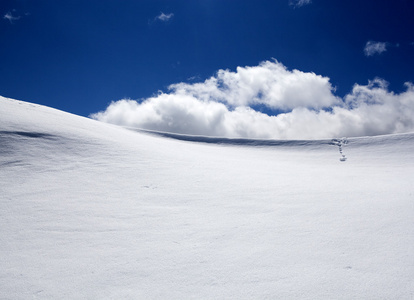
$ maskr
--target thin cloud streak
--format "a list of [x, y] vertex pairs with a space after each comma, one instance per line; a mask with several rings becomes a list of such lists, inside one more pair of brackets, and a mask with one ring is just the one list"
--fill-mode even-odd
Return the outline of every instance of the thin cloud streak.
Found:
[[13, 16], [11, 12], [6, 13], [3, 17], [3, 19], [9, 20], [10, 23], [13, 24], [13, 21], [16, 21], [20, 19], [22, 17], [20, 16]]
[[[289, 71], [282, 63], [266, 61], [255, 67], [238, 67], [236, 72], [221, 70], [214, 76], [201, 83], [182, 83], [171, 85], [168, 93], [161, 93], [153, 97], [140, 101], [125, 99], [111, 103], [105, 111], [91, 115], [93, 119], [124, 126], [185, 134], [230, 137], [288, 139], [318, 139], [342, 136], [366, 136], [414, 131], [414, 86], [410, 83], [406, 83], [406, 91], [399, 94], [388, 91], [387, 82], [378, 78], [371, 81], [366, 85], [355, 85], [350, 93], [342, 99], [334, 95], [334, 90], [327, 77], [295, 70]], [[279, 111], [277, 115], [269, 115], [252, 109], [256, 105], [266, 106], [270, 111]]]
[[295, 7], [293, 8], [298, 8], [312, 3], [312, 1], [310, 0], [290, 0], [289, 3], [289, 5]]
[[387, 51], [387, 43], [385, 42], [380, 42], [368, 41], [365, 46], [364, 48], [364, 52], [366, 56], [372, 56], [376, 54], [380, 54], [386, 51]]
[[157, 20], [163, 21], [161, 22], [166, 22], [170, 20], [174, 15], [173, 13], [165, 14], [162, 12], [160, 12], [162, 13], [155, 18]]

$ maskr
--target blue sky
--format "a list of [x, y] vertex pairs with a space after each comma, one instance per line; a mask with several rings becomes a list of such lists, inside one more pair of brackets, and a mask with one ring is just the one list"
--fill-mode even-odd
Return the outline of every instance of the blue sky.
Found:
[[[353, 1], [311, 0], [266, 0], [248, 1], [234, 0], [140, 1], [90, 0], [86, 1], [24, 0], [1, 0], [0, 5], [0, 58], [0, 95], [42, 104], [84, 116], [105, 110], [112, 100], [131, 99], [142, 101], [162, 92], [169, 93], [168, 86], [183, 82], [189, 84], [202, 82], [216, 75], [219, 70], [237, 71], [237, 67], [257, 66], [266, 61], [276, 61], [291, 71], [295, 69], [305, 73], [313, 73], [329, 79], [333, 96], [343, 98], [352, 93], [354, 84], [367, 85], [369, 80], [380, 78], [388, 83], [386, 89], [397, 94], [407, 91], [404, 82], [414, 82], [414, 17], [414, 2], [410, 0], [381, 1], [375, 0]], [[261, 111], [276, 114], [284, 109], [276, 107]], [[264, 104], [258, 102], [245, 104], [256, 109]]]

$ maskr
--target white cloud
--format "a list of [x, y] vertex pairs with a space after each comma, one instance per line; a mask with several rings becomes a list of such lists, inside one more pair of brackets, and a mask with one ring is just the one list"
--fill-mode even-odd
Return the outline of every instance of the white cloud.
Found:
[[161, 14], [156, 17], [155, 20], [159, 20], [165, 22], [169, 21], [174, 15], [173, 13], [166, 14], [165, 15], [162, 11]]
[[295, 8], [297, 7], [301, 7], [305, 5], [307, 5], [313, 2], [310, 0], [290, 0], [289, 3], [289, 5], [295, 7]]
[[20, 16], [13, 16], [11, 12], [6, 13], [3, 17], [3, 19], [9, 20], [12, 25], [13, 21], [16, 21], [20, 19], [22, 17]]
[[[414, 85], [407, 83], [405, 92], [398, 94], [388, 91], [386, 81], [379, 79], [371, 80], [368, 85], [355, 85], [350, 93], [341, 99], [334, 95], [334, 90], [327, 77], [295, 70], [289, 71], [281, 63], [266, 61], [255, 67], [238, 67], [236, 72], [221, 70], [214, 76], [201, 83], [182, 83], [171, 85], [168, 93], [162, 93], [139, 102], [125, 99], [111, 103], [105, 111], [93, 115], [90, 117], [106, 122], [145, 129], [197, 135], [255, 138], [296, 139], [307, 139], [330, 138], [341, 136], [362, 136], [414, 131]], [[261, 105], [280, 113], [272, 116], [251, 109], [256, 105]]]
[[311, 108], [317, 108], [328, 107], [340, 100], [331, 94], [333, 88], [329, 82], [329, 78], [320, 76], [313, 73], [307, 73], [296, 70], [290, 71], [282, 64], [276, 61], [275, 62], [265, 61], [258, 66], [252, 67], [237, 67], [236, 73], [228, 70], [219, 70], [217, 74], [204, 82], [191, 84], [185, 83], [174, 84], [169, 87], [171, 92], [177, 95], [190, 95], [195, 98], [206, 102], [211, 101], [220, 102], [224, 103], [231, 108], [251, 105], [262, 104], [271, 109], [287, 111], [296, 107], [303, 106]]
[[380, 42], [368, 41], [365, 46], [364, 51], [365, 55], [367, 56], [371, 56], [376, 54], [380, 54], [386, 51], [387, 51], [387, 43], [385, 42]]

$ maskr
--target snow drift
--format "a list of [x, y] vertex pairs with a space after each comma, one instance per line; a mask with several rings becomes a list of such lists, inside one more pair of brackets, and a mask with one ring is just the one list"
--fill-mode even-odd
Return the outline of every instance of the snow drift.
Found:
[[414, 297], [414, 191], [413, 134], [352, 138], [342, 150], [349, 160], [340, 163], [338, 149], [330, 140], [312, 141], [232, 140], [138, 132], [80, 117], [42, 106], [0, 97], [0, 270], [1, 296], [6, 299], [103, 299], [107, 298], [132, 299], [409, 299]]

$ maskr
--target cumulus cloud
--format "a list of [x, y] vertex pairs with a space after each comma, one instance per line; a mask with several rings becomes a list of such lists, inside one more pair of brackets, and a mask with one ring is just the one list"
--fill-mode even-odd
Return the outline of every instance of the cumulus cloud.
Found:
[[329, 78], [320, 76], [313, 73], [307, 73], [297, 70], [289, 71], [282, 63], [276, 62], [266, 61], [255, 67], [237, 67], [236, 72], [232, 72], [228, 70], [219, 70], [216, 75], [201, 83], [181, 83], [170, 85], [169, 90], [176, 95], [188, 95], [205, 102], [215, 101], [224, 103], [231, 108], [261, 104], [266, 106], [271, 109], [287, 111], [300, 106], [305, 106], [311, 108], [319, 108], [328, 107], [340, 100], [332, 95], [333, 88], [329, 82]]
[[365, 46], [364, 51], [365, 55], [368, 56], [372, 56], [376, 54], [380, 54], [386, 51], [387, 51], [387, 43], [385, 42], [380, 42], [368, 41]]
[[6, 13], [3, 17], [3, 19], [4, 19], [8, 20], [12, 25], [14, 20], [15, 21], [16, 21], [20, 19], [22, 17], [20, 16], [12, 16], [14, 15], [10, 12]]
[[[405, 92], [398, 94], [388, 91], [387, 83], [381, 79], [374, 79], [366, 85], [355, 85], [350, 93], [342, 99], [334, 95], [335, 91], [327, 77], [296, 70], [291, 71], [277, 61], [266, 61], [257, 66], [251, 67], [238, 67], [236, 71], [221, 70], [214, 76], [200, 83], [179, 83], [170, 86], [167, 93], [161, 92], [157, 95], [141, 101], [125, 99], [111, 103], [106, 110], [92, 115], [94, 119], [119, 125], [159, 131], [198, 135], [253, 138], [294, 139], [310, 139], [331, 138], [341, 136], [362, 136], [414, 131], [414, 85], [407, 83]], [[253, 109], [257, 105], [263, 106], [271, 113], [267, 114]]]
[[302, 6], [310, 4], [313, 1], [309, 0], [290, 0], [289, 3], [289, 5], [295, 7], [295, 8], [298, 7], [302, 7]]
[[166, 22], [170, 20], [174, 15], [173, 13], [165, 14], [162, 12], [161, 11], [160, 15], [159, 15], [154, 19], [156, 20], [163, 21], [161, 22]]

